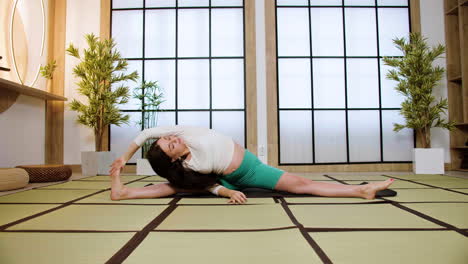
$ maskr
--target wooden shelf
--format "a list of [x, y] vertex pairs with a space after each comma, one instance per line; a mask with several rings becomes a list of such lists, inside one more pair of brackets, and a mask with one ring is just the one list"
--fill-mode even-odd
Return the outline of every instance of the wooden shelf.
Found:
[[463, 127], [468, 126], [468, 123], [456, 123], [455, 126]]
[[449, 10], [444, 14], [448, 15], [458, 15], [458, 6], [459, 5], [455, 6]]
[[458, 76], [456, 76], [449, 79], [450, 82], [461, 83], [462, 81], [462, 76], [460, 75]]
[[464, 150], [468, 150], [468, 146], [454, 146], [456, 147], [452, 147], [452, 149]]
[[67, 98], [62, 96], [57, 95], [41, 90], [23, 85], [4, 79], [0, 78], [0, 91], [3, 90], [7, 90], [21, 94], [30, 96], [38, 98], [45, 100], [66, 101], [67, 101]]

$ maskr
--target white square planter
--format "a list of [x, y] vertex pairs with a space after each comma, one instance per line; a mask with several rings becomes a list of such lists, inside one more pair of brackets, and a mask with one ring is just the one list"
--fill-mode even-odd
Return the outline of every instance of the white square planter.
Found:
[[157, 175], [152, 168], [148, 160], [146, 159], [137, 159], [137, 175], [141, 175], [152, 176]]
[[116, 158], [118, 156], [114, 153], [110, 152], [99, 152], [90, 151], [86, 152], [81, 152], [81, 161], [82, 175], [90, 176], [103, 175], [109, 175], [110, 166]]
[[413, 172], [416, 174], [444, 174], [444, 150], [441, 148], [415, 148], [413, 154]]

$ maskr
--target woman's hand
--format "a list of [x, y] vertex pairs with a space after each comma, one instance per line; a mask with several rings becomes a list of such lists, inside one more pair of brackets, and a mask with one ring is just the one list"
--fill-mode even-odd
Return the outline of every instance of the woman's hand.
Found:
[[117, 172], [120, 173], [123, 169], [126, 163], [126, 161], [124, 157], [120, 157], [115, 160], [114, 161], [110, 167], [112, 168], [109, 171], [109, 172], [111, 175]]
[[229, 199], [228, 203], [233, 204], [243, 204], [247, 202], [247, 198], [246, 198], [245, 194], [239, 191], [235, 191], [231, 190], [231, 192], [229, 196], [230, 200]]

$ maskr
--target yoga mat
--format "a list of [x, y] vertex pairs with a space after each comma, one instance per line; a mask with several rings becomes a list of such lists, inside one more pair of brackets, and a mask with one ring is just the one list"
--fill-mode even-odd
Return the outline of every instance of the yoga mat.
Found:
[[[183, 198], [177, 203], [180, 204], [222, 204], [226, 205], [229, 200], [228, 198]], [[247, 197], [247, 203], [245, 204], [273, 204], [276, 202], [271, 198], [251, 198]]]
[[346, 198], [324, 197], [287, 197], [283, 199], [285, 199], [287, 203], [370, 203], [378, 201], [383, 201], [382, 199], [366, 200], [367, 199], [357, 198]]
[[345, 181], [346, 180], [352, 180], [371, 181], [381, 181], [386, 180], [391, 178], [392, 177], [388, 177], [379, 175], [348, 175], [326, 174], [329, 175], [331, 177], [336, 179]]

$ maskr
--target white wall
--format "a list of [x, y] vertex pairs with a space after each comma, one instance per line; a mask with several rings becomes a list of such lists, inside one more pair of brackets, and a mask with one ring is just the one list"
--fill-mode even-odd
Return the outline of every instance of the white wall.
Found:
[[[71, 43], [81, 50], [87, 46], [84, 36], [93, 32], [98, 37], [100, 33], [100, 1], [90, 0], [67, 0], [66, 29], [66, 48]], [[64, 115], [64, 164], [81, 164], [81, 151], [94, 151], [94, 135], [92, 129], [76, 123], [77, 112], [71, 111], [66, 105]], [[80, 101], [84, 101], [84, 97], [78, 94], [76, 84], [77, 80], [73, 75], [73, 68], [78, 62], [78, 60], [66, 54], [65, 59], [65, 84], [64, 95], [70, 102], [75, 98]]]
[[[45, 101], [31, 96], [19, 95], [16, 102], [7, 110], [0, 114], [0, 167], [14, 167], [19, 165], [38, 164], [43, 164], [45, 159]], [[42, 15], [39, 1], [33, 4], [19, 1], [15, 15], [14, 34], [15, 56], [20, 74], [25, 84], [31, 86], [40, 63], [45, 63], [47, 56], [47, 49], [45, 49], [42, 57], [38, 56], [41, 44], [42, 26], [34, 26], [42, 23]], [[10, 72], [0, 71], [0, 77], [9, 80], [20, 83], [13, 69], [13, 61], [10, 55], [10, 45], [9, 32], [11, 12], [13, 0], [1, 0], [0, 5], [0, 54], [3, 58], [0, 62], [0, 66], [10, 68]], [[43, 90], [47, 89], [45, 79], [39, 77], [32, 87]], [[44, 1], [46, 12], [48, 2]]]
[[[437, 0], [426, 0], [421, 2], [421, 27], [422, 35], [428, 39], [428, 45], [433, 46], [440, 44], [445, 45], [445, 33], [444, 22], [443, 1]], [[450, 142], [449, 131], [441, 128], [433, 128], [431, 131], [431, 145], [435, 148], [444, 148], [445, 162], [450, 163]], [[442, 97], [447, 99], [447, 84], [446, 75], [444, 74], [440, 83], [434, 90], [434, 95], [438, 98]], [[437, 60], [436, 64], [440, 66], [446, 67], [446, 58], [444, 53], [443, 57]]]

